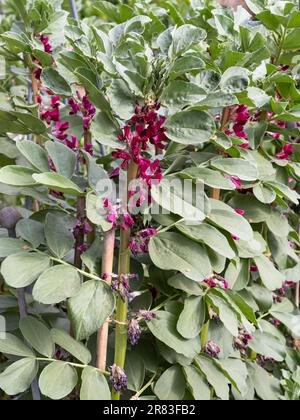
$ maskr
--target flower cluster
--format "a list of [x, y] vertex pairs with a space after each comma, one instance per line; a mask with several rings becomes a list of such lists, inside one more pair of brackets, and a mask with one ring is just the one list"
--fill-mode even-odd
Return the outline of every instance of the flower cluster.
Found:
[[[120, 296], [125, 303], [126, 299], [130, 300], [128, 301], [132, 300], [132, 296], [130, 292], [130, 287], [129, 280], [132, 279], [137, 279], [137, 275], [135, 274], [126, 274], [128, 275], [123, 274], [119, 275], [113, 274], [111, 275], [112, 279], [112, 289], [117, 292], [118, 292]], [[103, 278], [104, 280], [106, 276], [108, 276], [109, 275], [105, 274], [104, 273]]]
[[212, 341], [208, 341], [205, 346], [204, 351], [207, 355], [213, 358], [218, 358], [221, 351], [220, 347], [214, 342]]
[[113, 364], [109, 369], [110, 375], [109, 380], [112, 384], [115, 391], [118, 392], [122, 391], [127, 389], [127, 377], [123, 369], [115, 364]]
[[106, 216], [107, 221], [113, 224], [113, 228], [117, 228], [119, 225], [123, 231], [130, 229], [134, 226], [134, 221], [131, 215], [123, 209], [121, 204], [112, 204], [107, 198], [103, 200], [103, 204], [104, 208], [107, 210], [107, 218]]
[[224, 278], [218, 275], [215, 274], [209, 278], [205, 279], [204, 282], [206, 284], [210, 287], [212, 288], [219, 287], [225, 289], [229, 289], [230, 287], [228, 281]]
[[156, 318], [156, 314], [155, 313], [150, 311], [144, 310], [140, 309], [138, 315], [146, 321], [148, 322], [155, 318]]
[[[83, 125], [85, 130], [87, 131], [90, 129], [91, 123], [96, 113], [96, 109], [90, 101], [87, 95], [84, 95], [81, 100], [81, 104], [78, 103], [74, 98], [70, 98], [68, 102], [71, 108], [70, 115], [76, 115], [80, 112], [82, 113], [83, 119]], [[78, 93], [78, 97], [80, 101], [80, 97]]]
[[139, 341], [141, 336], [141, 329], [138, 320], [134, 318], [132, 318], [129, 323], [128, 326], [128, 337], [131, 344], [131, 345], [135, 346], [134, 345], [138, 344]]
[[139, 310], [136, 317], [131, 319], [128, 324], [128, 336], [130, 344], [134, 346], [134, 345], [138, 344], [139, 341], [142, 333], [139, 322], [142, 320], [148, 322], [155, 318], [156, 314], [152, 312], [145, 310]]
[[243, 329], [239, 329], [239, 334], [234, 340], [234, 347], [242, 353], [245, 354], [246, 351], [248, 347], [249, 341], [253, 340], [253, 336]]
[[121, 169], [127, 168], [130, 162], [134, 162], [139, 168], [139, 177], [146, 182], [147, 185], [150, 185], [151, 181], [156, 180], [159, 182], [162, 178], [162, 173], [159, 164], [159, 158], [152, 161], [148, 158], [144, 157], [142, 153], [148, 150], [151, 144], [158, 150], [163, 150], [166, 146], [167, 139], [166, 130], [163, 126], [165, 122], [165, 117], [158, 114], [160, 104], [156, 103], [142, 107], [137, 104], [134, 115], [124, 127], [122, 132], [119, 136], [119, 141], [127, 146], [112, 153], [115, 158], [123, 160], [122, 164], [110, 176], [117, 176]]
[[[43, 34], [41, 34], [41, 35], [37, 37], [44, 47], [44, 52], [51, 54], [53, 52], [53, 48], [51, 44], [50, 43], [49, 37]], [[42, 64], [35, 58], [37, 57], [33, 57], [33, 59], [34, 63], [39, 67], [35, 69], [33, 73], [35, 78], [38, 80], [40, 80], [42, 73]]]
[[[51, 95], [49, 106], [43, 106], [43, 100], [42, 96], [38, 96], [38, 102], [40, 105], [40, 111], [41, 119], [45, 121], [49, 126], [52, 125], [51, 130], [53, 135], [56, 139], [64, 142], [72, 150], [78, 151], [80, 146], [77, 138], [73, 133], [69, 136], [67, 132], [70, 128], [70, 123], [67, 121], [62, 121], [61, 114], [61, 98], [56, 95]], [[69, 115], [77, 115], [78, 111], [82, 113], [83, 123], [84, 130], [89, 130], [91, 122], [96, 112], [96, 110], [90, 102], [87, 96], [83, 96], [81, 107], [74, 98], [69, 98], [69, 104], [71, 108]], [[93, 154], [92, 145], [88, 143], [84, 145], [84, 150], [92, 155]]]
[[240, 138], [245, 140], [245, 142], [238, 147], [245, 148], [249, 148], [249, 141], [247, 140], [248, 136], [246, 132], [243, 130], [245, 130], [245, 126], [249, 120], [250, 118], [250, 114], [246, 105], [239, 105], [235, 110], [234, 117], [233, 115], [234, 123], [232, 130], [228, 128], [225, 132], [225, 134], [229, 135], [233, 135]]
[[[76, 224], [72, 230], [73, 235], [75, 239], [80, 238], [82, 235], [83, 239], [85, 235], [91, 233], [93, 230], [92, 226], [85, 220], [77, 220]], [[80, 251], [82, 253], [87, 251], [88, 247], [88, 245], [84, 243], [81, 245], [77, 247], [78, 251]]]
[[131, 252], [135, 255], [143, 253], [148, 253], [149, 251], [149, 244], [151, 237], [155, 236], [157, 234], [157, 230], [154, 228], [147, 228], [138, 232], [133, 236], [131, 240], [130, 245]]
[[280, 152], [276, 154], [276, 158], [280, 160], [289, 160], [291, 155], [294, 153], [294, 148], [293, 144], [287, 144], [285, 145], [284, 145], [281, 151], [282, 152]]
[[275, 292], [277, 293], [273, 293], [273, 297], [274, 303], [281, 303], [283, 299], [283, 298], [286, 294], [287, 290], [295, 285], [296, 284], [292, 281], [285, 281], [280, 289]]

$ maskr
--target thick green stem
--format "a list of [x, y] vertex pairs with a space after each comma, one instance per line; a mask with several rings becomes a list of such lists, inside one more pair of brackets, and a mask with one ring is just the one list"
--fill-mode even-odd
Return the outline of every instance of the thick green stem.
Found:
[[209, 328], [209, 320], [203, 327], [201, 333], [201, 346], [202, 350], [204, 350], [207, 343]]
[[[123, 369], [125, 364], [127, 345], [127, 321], [128, 301], [125, 297], [125, 301], [118, 295], [115, 322], [116, 320], [115, 343], [115, 364], [119, 367]], [[129, 229], [125, 231], [121, 231], [120, 239], [119, 260], [118, 275], [128, 275], [130, 272], [130, 242], [131, 232]], [[128, 169], [128, 188], [130, 184], [137, 176], [138, 169], [137, 164], [131, 163]], [[120, 400], [120, 393], [112, 389], [112, 400]], [[126, 208], [128, 205], [128, 195], [127, 199]]]

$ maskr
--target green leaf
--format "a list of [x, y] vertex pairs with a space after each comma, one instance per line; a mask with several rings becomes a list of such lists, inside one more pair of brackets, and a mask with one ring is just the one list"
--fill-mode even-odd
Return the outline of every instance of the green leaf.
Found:
[[206, 401], [211, 399], [210, 390], [210, 388], [203, 375], [196, 367], [192, 366], [186, 366], [182, 368], [184, 372], [187, 380], [187, 384], [191, 391], [196, 401]]
[[185, 168], [179, 175], [187, 176], [193, 179], [199, 180], [204, 182], [204, 184], [212, 188], [216, 188], [224, 190], [235, 190], [236, 188], [232, 181], [228, 178], [226, 178], [223, 174], [217, 171], [208, 168], [196, 167], [192, 167], [188, 168]]
[[172, 366], [163, 373], [160, 377], [156, 383], [154, 388], [154, 392], [160, 400], [168, 401], [177, 400], [177, 401], [182, 400], [185, 394], [185, 390], [186, 386], [185, 378], [181, 369], [179, 366]]
[[163, 233], [155, 236], [151, 239], [149, 250], [151, 259], [156, 266], [164, 270], [178, 270], [187, 277], [198, 282], [200, 282], [212, 274], [209, 259], [204, 248], [192, 241], [177, 233]]
[[258, 171], [256, 166], [250, 162], [243, 159], [235, 158], [220, 158], [215, 160], [210, 163], [214, 168], [218, 169], [230, 175], [236, 176], [245, 181], [254, 181], [258, 179]]
[[24, 358], [10, 365], [5, 371], [0, 374], [0, 388], [8, 395], [16, 395], [26, 391], [30, 386], [38, 372], [38, 364], [36, 360], [31, 358]]
[[229, 68], [223, 73], [220, 84], [221, 90], [228, 93], [236, 93], [241, 92], [247, 89], [249, 82], [250, 82], [249, 77], [250, 72], [246, 69], [238, 66], [234, 66]]
[[192, 358], [200, 352], [200, 341], [199, 336], [191, 340], [187, 340], [181, 337], [177, 331], [176, 327], [177, 321], [176, 316], [172, 314], [165, 311], [157, 311], [156, 314], [156, 318], [147, 323], [148, 326], [153, 335], [159, 340], [174, 350], [178, 353], [184, 355], [185, 357]]
[[121, 118], [125, 120], [129, 120], [134, 113], [135, 103], [135, 97], [130, 90], [127, 85], [122, 79], [117, 79], [112, 81], [107, 93], [111, 106], [115, 114]]
[[173, 141], [179, 143], [188, 145], [191, 144], [197, 145], [209, 141], [215, 132], [216, 127], [213, 118], [209, 114], [204, 111], [198, 110], [188, 110], [179, 112], [169, 117], [166, 122], [165, 127], [168, 132], [168, 137]]
[[12, 255], [6, 258], [2, 264], [1, 268], [1, 272], [7, 284], [12, 287], [19, 288], [28, 286], [34, 282], [38, 277], [42, 273], [49, 268], [50, 264], [50, 260], [48, 256], [43, 254], [33, 253], [22, 253], [18, 254]]
[[0, 169], [0, 182], [8, 185], [26, 187], [34, 186], [38, 183], [32, 178], [35, 171], [29, 168], [15, 165], [7, 166]]
[[221, 368], [232, 384], [240, 393], [243, 396], [247, 395], [248, 391], [248, 385], [247, 381], [248, 377], [248, 371], [245, 363], [241, 360], [226, 358], [228, 359], [217, 361], [216, 362]]
[[49, 213], [46, 217], [45, 226], [45, 235], [48, 247], [54, 255], [61, 259], [73, 248], [74, 244], [74, 238], [71, 232], [67, 229], [64, 217], [60, 214], [53, 214]]
[[263, 203], [268, 204], [270, 204], [274, 202], [276, 198], [276, 194], [273, 189], [272, 189], [269, 187], [262, 184], [259, 184], [253, 188], [253, 192], [256, 198]]
[[48, 365], [43, 371], [40, 376], [39, 382], [39, 386], [42, 394], [54, 400], [58, 400], [63, 398], [70, 394], [76, 385], [78, 378], [76, 370], [66, 362], [59, 361], [55, 361]]
[[189, 295], [196, 296], [202, 296], [203, 292], [200, 286], [200, 284], [194, 281], [189, 279], [180, 273], [168, 279], [168, 284], [173, 287], [173, 288], [178, 289], [183, 291]]
[[76, 269], [71, 266], [58, 265], [53, 267], [52, 267], [42, 273], [35, 284], [33, 291], [33, 296], [36, 301], [45, 304], [56, 304], [76, 295], [80, 291], [81, 285], [81, 279]]
[[286, 313], [281, 313], [283, 312], [276, 311], [276, 305], [275, 308], [271, 310], [271, 312], [272, 316], [273, 316], [287, 327], [295, 337], [299, 337], [300, 335], [300, 316]]
[[177, 75], [186, 74], [186, 73], [194, 71], [199, 70], [205, 67], [205, 64], [203, 60], [199, 57], [196, 55], [188, 54], [186, 55], [181, 57], [176, 60], [172, 67], [170, 71], [170, 73], [175, 73], [177, 77]]
[[204, 374], [207, 380], [213, 387], [215, 391], [217, 396], [222, 400], [229, 400], [229, 388], [228, 384], [229, 382], [226, 377], [223, 373], [215, 364], [213, 360], [207, 357], [203, 356], [197, 356], [195, 359], [195, 363]]
[[254, 363], [248, 365], [248, 368], [252, 383], [258, 396], [263, 400], [271, 401], [280, 400], [282, 395], [280, 384], [280, 381], [274, 376], [270, 374], [264, 369], [258, 365]]
[[25, 157], [32, 166], [41, 172], [45, 172], [49, 171], [49, 165], [48, 161], [47, 154], [43, 148], [39, 145], [32, 141], [26, 140], [17, 140], [16, 145], [21, 154]]
[[0, 258], [5, 258], [9, 256], [10, 255], [21, 253], [22, 251], [26, 251], [26, 247], [29, 246], [23, 241], [18, 239], [10, 238], [0, 238]]
[[249, 347], [255, 352], [263, 356], [271, 358], [278, 362], [282, 362], [285, 358], [286, 353], [285, 350], [285, 345], [281, 343], [278, 339], [271, 334], [259, 331], [256, 331], [253, 335], [253, 339], [249, 343]]
[[209, 209], [207, 205], [208, 201], [204, 191], [202, 183], [200, 185], [196, 185], [189, 180], [185, 183], [183, 179], [171, 177], [173, 178], [164, 178], [158, 185], [153, 185], [151, 191], [153, 200], [163, 208], [186, 219], [199, 222], [205, 219], [206, 213], [208, 213]]
[[185, 106], [194, 104], [203, 100], [206, 96], [206, 92], [195, 84], [183, 81], [178, 80], [174, 80], [169, 83], [162, 93], [161, 102], [167, 106], [172, 112], [178, 111], [184, 108]]
[[219, 254], [227, 258], [232, 259], [235, 257], [235, 254], [229, 243], [227, 239], [219, 230], [208, 224], [204, 223], [197, 225], [187, 225], [183, 223], [179, 223], [175, 226], [180, 232], [192, 239], [198, 242], [203, 242]]
[[57, 172], [61, 175], [65, 177], [71, 179], [74, 173], [77, 161], [77, 157], [75, 152], [68, 147], [61, 143], [57, 142], [53, 142], [49, 141], [50, 142], [46, 142], [45, 146], [48, 153], [55, 166]]
[[232, 309], [227, 303], [227, 302], [220, 297], [209, 293], [208, 298], [209, 300], [216, 310], [222, 322], [228, 331], [234, 336], [238, 336], [238, 321], [236, 316]]
[[128, 352], [126, 356], [125, 368], [124, 369], [126, 373], [127, 377], [127, 388], [132, 391], [138, 392], [142, 388], [145, 378], [145, 366], [142, 357], [137, 354], [132, 352]]
[[23, 357], [35, 357], [35, 355], [33, 351], [18, 338], [13, 335], [9, 333], [5, 333], [5, 338], [1, 338], [1, 335], [0, 338], [0, 352], [6, 354]]
[[173, 41], [170, 50], [170, 56], [175, 57], [181, 55], [195, 45], [200, 43], [206, 36], [206, 32], [202, 29], [195, 26], [186, 24], [179, 27], [175, 29], [172, 35]]
[[115, 305], [115, 299], [110, 287], [102, 281], [96, 281], [92, 280], [84, 283], [81, 288], [78, 294], [70, 299], [68, 303], [71, 320], [74, 326], [76, 339], [80, 340], [88, 338], [100, 328], [106, 319], [110, 316], [114, 309]]
[[51, 335], [54, 342], [60, 347], [64, 349], [78, 360], [87, 366], [91, 361], [92, 357], [88, 348], [81, 343], [77, 341], [66, 332], [66, 331], [55, 328], [51, 330]]
[[253, 232], [251, 227], [247, 220], [242, 216], [236, 213], [231, 207], [226, 204], [218, 200], [210, 199], [211, 207], [211, 212], [209, 216], [210, 220], [219, 227], [225, 230], [243, 240], [247, 241], [253, 239]]
[[19, 324], [21, 332], [27, 342], [40, 354], [45, 356], [48, 358], [52, 358], [55, 350], [55, 347], [51, 337], [50, 331], [48, 329], [44, 324], [33, 317], [28, 316], [20, 320], [20, 324]]
[[83, 195], [83, 191], [72, 181], [56, 173], [52, 172], [47, 172], [42, 174], [34, 174], [33, 177], [35, 181], [49, 188], [49, 189], [69, 194], [74, 195]]
[[262, 255], [263, 256], [258, 256], [254, 257], [255, 264], [257, 265], [260, 275], [260, 277], [265, 287], [271, 291], [281, 288], [283, 283], [285, 279], [284, 275], [279, 272], [274, 266], [273, 264], [266, 256]]
[[300, 28], [296, 28], [290, 32], [285, 38], [283, 44], [283, 49], [288, 50], [298, 50], [300, 47]]
[[105, 400], [110, 400], [111, 398], [110, 390], [106, 379], [103, 374], [102, 374], [94, 368], [88, 365], [83, 371], [81, 379], [82, 383], [80, 393], [80, 400], [85, 400], [89, 401], [94, 400], [98, 401]]
[[117, 140], [120, 132], [120, 128], [115, 120], [113, 120], [110, 116], [103, 112], [98, 112], [96, 116], [93, 120], [90, 129], [92, 136], [98, 143], [106, 145], [111, 147], [123, 149], [125, 144]]
[[186, 298], [184, 302], [184, 308], [179, 317], [177, 324], [177, 330], [184, 338], [189, 339], [195, 338], [200, 332], [205, 320], [206, 310], [205, 302], [203, 301], [202, 297], [198, 296], [192, 296]]
[[67, 81], [62, 77], [58, 71], [53, 68], [48, 68], [43, 71], [41, 78], [44, 87], [46, 87], [58, 95], [71, 96], [72, 92], [70, 87]]
[[111, 223], [106, 220], [107, 216], [106, 212], [103, 205], [103, 199], [90, 192], [87, 196], [86, 201], [86, 206], [87, 216], [90, 221], [94, 224], [100, 226], [104, 232], [108, 231], [112, 229], [112, 223]]
[[88, 178], [89, 184], [93, 189], [96, 194], [100, 196], [103, 194], [103, 186], [105, 185], [106, 187], [110, 186], [112, 181], [109, 179], [109, 175], [108, 174], [103, 168], [103, 167], [96, 163], [96, 160], [87, 153], [85, 153], [85, 156], [88, 168]]
[[44, 227], [43, 224], [34, 220], [28, 219], [22, 219], [17, 223], [16, 228], [16, 233], [18, 237], [20, 237], [28, 242], [33, 245], [34, 248], [38, 248], [41, 244], [45, 243]]
[[110, 112], [110, 105], [108, 101], [100, 89], [97, 85], [97, 81], [93, 80], [97, 78], [93, 72], [88, 69], [84, 67], [85, 68], [77, 68], [74, 72], [75, 76], [79, 79], [80, 83], [84, 86], [89, 93], [89, 99], [93, 105], [103, 112]]

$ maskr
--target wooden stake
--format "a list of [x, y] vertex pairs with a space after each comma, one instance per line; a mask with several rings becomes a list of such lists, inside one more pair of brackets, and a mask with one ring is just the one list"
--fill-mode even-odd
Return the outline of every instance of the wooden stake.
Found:
[[[114, 254], [115, 244], [115, 229], [111, 229], [110, 231], [106, 232], [105, 231], [103, 244], [102, 265], [102, 274], [106, 274], [106, 281], [110, 286], [112, 279], [111, 274], [113, 271]], [[109, 329], [109, 320], [107, 320], [100, 329], [98, 333], [97, 352], [97, 368], [102, 370], [106, 370], [107, 350], [108, 337]]]

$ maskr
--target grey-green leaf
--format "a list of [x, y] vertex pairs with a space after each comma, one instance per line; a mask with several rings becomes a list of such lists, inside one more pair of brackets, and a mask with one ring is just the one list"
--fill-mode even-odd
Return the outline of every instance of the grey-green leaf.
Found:
[[70, 316], [74, 327], [76, 339], [81, 340], [86, 339], [98, 330], [113, 311], [115, 306], [115, 299], [111, 289], [107, 284], [102, 281], [96, 281], [92, 280], [84, 283], [81, 288], [78, 294], [69, 300], [69, 306]]
[[198, 244], [189, 239], [179, 234], [166, 232], [155, 236], [151, 239], [149, 250], [151, 259], [156, 266], [164, 270], [178, 270], [187, 277], [191, 279], [199, 282], [212, 275], [210, 262], [205, 249]]
[[5, 371], [0, 374], [0, 388], [8, 395], [16, 395], [26, 391], [30, 386], [34, 379], [38, 371], [38, 364], [36, 360], [32, 358], [24, 358], [10, 365]]
[[205, 320], [205, 315], [206, 309], [205, 304], [201, 296], [192, 296], [185, 299], [184, 304], [184, 308], [179, 317], [177, 324], [177, 330], [183, 338], [190, 339], [195, 338], [200, 332], [202, 327]]
[[71, 266], [57, 265], [50, 268], [41, 274], [34, 286], [33, 291], [33, 296], [36, 301], [45, 304], [54, 304], [59, 303], [75, 295], [80, 291], [81, 285], [81, 279], [76, 269]]
[[54, 345], [49, 329], [40, 321], [30, 316], [28, 316], [20, 320], [20, 324], [19, 324], [21, 332], [24, 337], [29, 344], [39, 353], [49, 358], [53, 357], [55, 349]]
[[81, 343], [69, 335], [66, 331], [55, 328], [51, 330], [51, 335], [53, 340], [56, 344], [64, 349], [77, 359], [84, 364], [89, 364], [92, 358], [91, 354], [87, 347], [86, 347]]
[[91, 366], [87, 366], [83, 371], [82, 376], [82, 383], [80, 393], [80, 400], [84, 400], [89, 401], [93, 400], [97, 401], [106, 400], [110, 400], [111, 398], [110, 390], [107, 381], [104, 376], [104, 375]]
[[178, 366], [172, 366], [163, 373], [156, 383], [154, 388], [154, 392], [160, 400], [168, 401], [171, 400], [182, 400], [184, 396], [186, 387], [185, 378], [183, 374], [182, 369]]
[[24, 357], [34, 357], [35, 355], [33, 351], [26, 345], [25, 346], [24, 342], [15, 336], [9, 333], [5, 333], [5, 338], [0, 338], [0, 351], [1, 353]]
[[1, 272], [6, 282], [9, 286], [17, 288], [24, 287], [28, 286], [36, 280], [39, 275], [49, 268], [50, 264], [50, 259], [47, 255], [43, 254], [33, 253], [23, 253], [19, 254], [11, 255], [4, 260], [1, 267]]
[[156, 318], [152, 320], [147, 324], [150, 330], [155, 337], [170, 347], [178, 353], [183, 355], [189, 358], [193, 358], [200, 350], [200, 341], [199, 337], [189, 340], [185, 339], [179, 335], [176, 328], [177, 320], [176, 316], [170, 313], [164, 311], [156, 312]]
[[70, 394], [76, 385], [78, 378], [76, 370], [66, 362], [56, 361], [49, 364], [43, 371], [40, 376], [39, 381], [39, 386], [42, 394], [54, 400], [58, 400], [63, 398]]
[[168, 118], [165, 125], [168, 131], [168, 137], [175, 142], [184, 144], [188, 145], [191, 144], [195, 145], [203, 143], [208, 141], [212, 137], [214, 133], [216, 128], [215, 123], [212, 117], [207, 113], [203, 111], [199, 110], [191, 110], [187, 111], [182, 111], [175, 114]]

